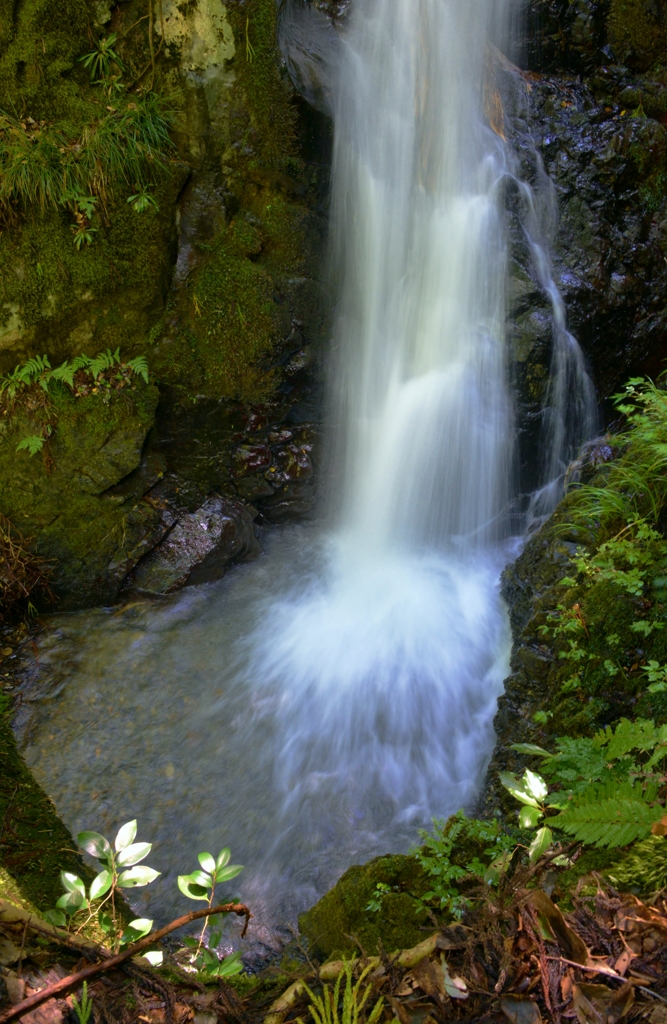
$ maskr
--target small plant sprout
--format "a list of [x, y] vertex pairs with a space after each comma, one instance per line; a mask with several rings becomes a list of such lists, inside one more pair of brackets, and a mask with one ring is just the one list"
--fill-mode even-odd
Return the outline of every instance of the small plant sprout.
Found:
[[[548, 786], [544, 779], [527, 768], [522, 778], [517, 778], [512, 772], [501, 772], [499, 776], [501, 783], [522, 805], [519, 815], [519, 821], [520, 827], [528, 829], [536, 828], [539, 822], [544, 816], [546, 811], [545, 800], [548, 794]], [[529, 861], [531, 865], [537, 862], [542, 855], [550, 848], [553, 840], [553, 834], [550, 828], [543, 825], [537, 832], [529, 848]]]
[[[366, 1004], [372, 992], [373, 986], [369, 983], [362, 991], [362, 986], [373, 967], [367, 966], [361, 973], [357, 981], [353, 983], [354, 964], [350, 961], [345, 961], [342, 970], [338, 976], [332, 992], [329, 986], [325, 984], [321, 995], [315, 994], [304, 982], [304, 988], [310, 999], [309, 1011], [316, 1024], [357, 1024], [366, 1019], [366, 1024], [376, 1024], [382, 1014], [384, 999], [381, 995], [367, 1017], [365, 1013]], [[342, 994], [342, 1010], [340, 1009], [341, 995], [341, 984], [344, 978], [345, 982]], [[304, 1024], [302, 1018], [297, 1018], [297, 1024]]]
[[[244, 868], [240, 865], [230, 865], [231, 852], [229, 848], [224, 848], [215, 859], [210, 853], [204, 852], [198, 854], [200, 868], [188, 875], [178, 876], [178, 886], [181, 892], [190, 899], [206, 901], [209, 907], [213, 906], [216, 886], [237, 876]], [[185, 945], [195, 950], [190, 960], [191, 964], [208, 977], [227, 977], [240, 973], [243, 968], [240, 958], [240, 952], [236, 952], [221, 960], [215, 951], [222, 939], [221, 923], [220, 916], [214, 915], [206, 918], [202, 932], [198, 940], [193, 937], [185, 938]], [[206, 933], [209, 923], [213, 929], [206, 943]]]
[[76, 875], [65, 871], [61, 872], [61, 880], [66, 893], [56, 902], [56, 909], [47, 913], [47, 920], [58, 926], [73, 925], [79, 914], [78, 932], [96, 917], [100, 928], [110, 939], [115, 951], [145, 936], [151, 931], [153, 922], [142, 918], [133, 920], [123, 932], [115, 907], [115, 895], [118, 889], [126, 889], [149, 885], [161, 873], [141, 863], [153, 847], [151, 843], [135, 843], [138, 822], [134, 820], [123, 825], [116, 836], [113, 847], [104, 836], [91, 830], [77, 834], [77, 843], [104, 866], [93, 880], [87, 894], [84, 882]]
[[16, 451], [28, 450], [30, 456], [33, 456], [44, 448], [45, 439], [40, 435], [30, 435], [23, 438], [16, 447]]
[[128, 197], [127, 201], [135, 212], [140, 213], [145, 212], [152, 207], [157, 211], [159, 207], [156, 200], [149, 190], [150, 185], [144, 185], [140, 187], [138, 192]]
[[115, 32], [110, 35], [97, 41], [93, 50], [79, 58], [79, 62], [86, 68], [90, 70], [90, 80], [99, 79], [108, 79], [112, 61], [122, 71], [124, 66], [114, 48], [117, 38]]
[[92, 999], [89, 998], [87, 984], [85, 980], [82, 987], [81, 999], [80, 1003], [76, 995], [73, 996], [72, 1001], [74, 1012], [78, 1020], [79, 1024], [88, 1024], [93, 1008]]

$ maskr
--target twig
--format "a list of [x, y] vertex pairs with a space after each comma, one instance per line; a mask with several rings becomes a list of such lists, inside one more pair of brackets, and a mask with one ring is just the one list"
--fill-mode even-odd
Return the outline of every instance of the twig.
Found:
[[151, 933], [122, 952], [98, 963], [90, 965], [75, 973], [66, 977], [23, 1000], [0, 1016], [0, 1024], [4, 1024], [19, 1017], [48, 1000], [77, 986], [84, 981], [103, 972], [113, 969], [171, 933], [195, 920], [214, 914], [223, 913], [234, 913], [245, 918], [242, 938], [245, 934], [251, 914], [250, 910], [244, 904], [230, 903], [211, 908], [192, 912]]

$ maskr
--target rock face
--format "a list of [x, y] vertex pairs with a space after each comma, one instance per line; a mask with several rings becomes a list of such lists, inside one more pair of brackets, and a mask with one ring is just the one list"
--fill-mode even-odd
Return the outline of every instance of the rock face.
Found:
[[257, 513], [251, 507], [213, 495], [195, 512], [180, 517], [157, 547], [139, 563], [127, 581], [130, 586], [154, 594], [167, 594], [183, 586], [206, 582], [223, 577], [227, 565], [234, 561], [247, 560], [257, 556], [261, 550], [253, 525]]

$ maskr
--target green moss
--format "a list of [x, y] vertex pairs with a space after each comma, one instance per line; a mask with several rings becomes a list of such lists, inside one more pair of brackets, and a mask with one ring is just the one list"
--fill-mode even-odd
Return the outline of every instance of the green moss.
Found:
[[139, 465], [143, 443], [153, 421], [158, 396], [157, 389], [138, 381], [132, 393], [112, 393], [107, 404], [97, 395], [77, 398], [64, 386], [52, 385], [53, 406], [45, 412], [56, 426], [43, 458], [15, 451], [19, 438], [35, 432], [35, 421], [27, 411], [0, 420], [0, 477], [3, 481], [0, 510], [27, 537], [34, 537], [35, 552], [53, 561], [53, 587], [65, 608], [112, 601], [128, 569], [159, 537], [159, 512], [144, 501], [130, 507], [103, 493]]
[[33, 906], [42, 911], [53, 907], [62, 893], [59, 874], [62, 869], [73, 872], [89, 880], [94, 874], [82, 863], [71, 836], [58, 816], [53, 804], [31, 775], [19, 753], [7, 717], [3, 715], [0, 719], [0, 821], [2, 828], [0, 840], [0, 893], [4, 898], [13, 899], [28, 910]]
[[667, 50], [667, 27], [660, 11], [660, 5], [647, 0], [611, 0], [611, 6], [608, 18], [608, 35], [620, 60], [636, 70], [646, 70], [664, 67]]
[[[427, 888], [427, 881], [415, 856], [391, 855], [376, 858], [364, 865], [350, 867], [331, 890], [323, 896], [317, 904], [299, 918], [299, 928], [316, 954], [326, 959], [347, 956], [359, 950], [356, 939], [368, 955], [377, 954], [380, 944], [388, 952], [412, 947], [425, 937], [421, 929], [427, 921], [427, 913], [417, 901]], [[381, 912], [367, 911], [368, 902], [375, 896], [377, 883], [389, 886], [392, 891], [383, 896]]]

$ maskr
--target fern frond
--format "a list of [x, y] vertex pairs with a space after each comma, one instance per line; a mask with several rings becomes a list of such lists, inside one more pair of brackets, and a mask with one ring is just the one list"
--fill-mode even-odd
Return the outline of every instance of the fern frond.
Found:
[[650, 801], [655, 800], [656, 786], [647, 786], [645, 790], [641, 783], [625, 783], [619, 786], [609, 784], [603, 787], [592, 787], [584, 792], [575, 803], [550, 820], [550, 824], [566, 832], [585, 844], [600, 847], [618, 847], [649, 836], [653, 824], [661, 819], [665, 809], [660, 806], [650, 806]]
[[141, 355], [128, 361], [126, 365], [137, 375], [142, 377], [147, 385], [149, 381], [149, 375], [148, 364], [145, 356]]
[[652, 721], [640, 719], [633, 721], [623, 718], [613, 731], [609, 725], [605, 730], [599, 730], [594, 739], [594, 744], [598, 749], [606, 745], [605, 756], [608, 761], [612, 761], [622, 757], [631, 751], [635, 749], [645, 752], [651, 750], [658, 744], [667, 738], [667, 729], [663, 728], [658, 729]]
[[49, 379], [61, 381], [72, 387], [74, 382], [74, 375], [76, 371], [75, 361], [73, 362], [65, 361], [64, 363], [52, 370], [49, 375]]

